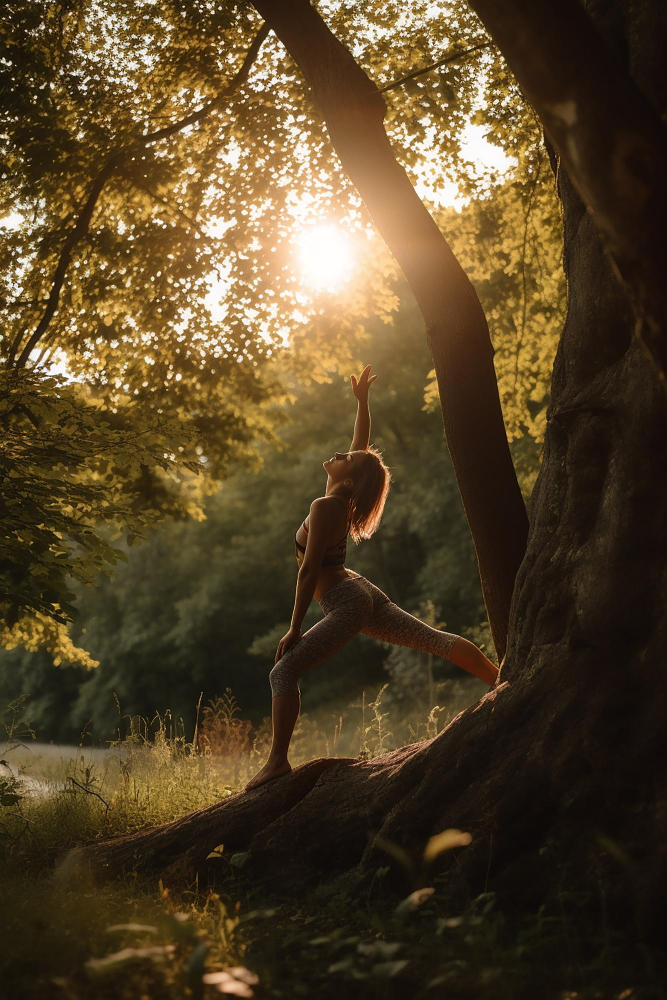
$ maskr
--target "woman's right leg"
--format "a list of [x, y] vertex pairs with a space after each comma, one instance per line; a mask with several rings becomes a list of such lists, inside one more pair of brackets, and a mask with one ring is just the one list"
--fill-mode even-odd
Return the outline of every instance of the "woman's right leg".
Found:
[[498, 675], [498, 668], [471, 642], [463, 637], [433, 628], [397, 606], [378, 588], [371, 584], [374, 601], [374, 613], [363, 629], [363, 633], [387, 642], [405, 646], [448, 659], [452, 663], [482, 679], [489, 685], [493, 685]]
[[341, 591], [338, 599], [330, 598], [330, 603], [324, 604], [325, 617], [308, 630], [284, 655], [273, 667], [269, 675], [273, 697], [299, 692], [298, 680], [304, 673], [333, 656], [359, 633], [373, 613], [373, 600], [364, 587], [356, 585]]

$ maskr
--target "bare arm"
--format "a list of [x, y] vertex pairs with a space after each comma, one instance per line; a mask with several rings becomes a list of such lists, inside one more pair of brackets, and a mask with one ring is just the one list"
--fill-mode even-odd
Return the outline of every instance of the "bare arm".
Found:
[[370, 439], [370, 432], [371, 420], [368, 399], [369, 387], [378, 376], [376, 375], [370, 376], [371, 365], [367, 365], [358, 380], [355, 376], [351, 376], [352, 389], [357, 401], [357, 413], [354, 428], [353, 439], [349, 451], [364, 450], [368, 447]]
[[367, 395], [365, 398], [357, 397], [357, 413], [354, 428], [353, 439], [349, 451], [361, 450], [365, 450], [368, 446], [370, 438], [370, 428], [371, 422]]
[[293, 613], [289, 632], [281, 640], [276, 651], [275, 662], [300, 638], [302, 623], [313, 597], [323, 557], [332, 530], [333, 507], [338, 508], [337, 502], [326, 498], [317, 498], [311, 505], [309, 519], [309, 528], [305, 554], [298, 573]]

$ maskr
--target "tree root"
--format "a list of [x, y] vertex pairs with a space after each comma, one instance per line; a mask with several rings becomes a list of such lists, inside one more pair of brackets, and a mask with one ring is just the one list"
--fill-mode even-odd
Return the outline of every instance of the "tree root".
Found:
[[127, 835], [91, 843], [68, 852], [57, 865], [61, 873], [85, 870], [97, 876], [115, 876], [126, 870], [137, 870], [148, 873], [159, 873], [175, 879], [195, 873], [214, 849], [222, 844], [226, 851], [245, 849], [256, 832], [290, 810], [309, 793], [324, 772], [333, 767], [342, 771], [359, 764], [355, 758], [319, 758], [297, 767], [287, 774], [248, 792], [242, 792], [169, 823]]
[[[61, 878], [72, 872], [91, 878], [117, 875], [128, 869], [161, 876], [170, 886], [206, 882], [221, 865], [206, 858], [221, 844], [225, 855], [245, 851], [244, 876], [283, 896], [323, 879], [356, 896], [370, 889], [379, 867], [388, 868], [387, 887], [404, 893], [435, 883], [455, 912], [485, 891], [500, 892], [507, 905], [533, 909], [571, 889], [588, 897], [594, 909], [602, 895], [607, 914], [635, 921], [645, 934], [658, 925], [661, 906], [656, 888], [667, 866], [664, 838], [652, 812], [667, 803], [667, 778], [657, 780], [651, 762], [663, 758], [667, 737], [646, 710], [647, 694], [638, 684], [631, 698], [627, 687], [595, 700], [601, 681], [572, 665], [572, 684], [578, 678], [580, 698], [573, 704], [567, 684], [554, 690], [546, 670], [524, 685], [499, 684], [458, 716], [437, 737], [366, 760], [321, 757], [251, 791], [238, 794], [165, 825], [83, 846], [69, 853], [60, 867]], [[451, 827], [472, 835], [469, 845], [447, 850], [426, 862], [423, 851], [430, 838]], [[614, 717], [613, 740], [625, 752], [604, 751], [614, 764], [607, 772], [591, 766]], [[655, 714], [664, 718], [662, 699], [654, 699]], [[655, 723], [641, 728], [638, 720]]]

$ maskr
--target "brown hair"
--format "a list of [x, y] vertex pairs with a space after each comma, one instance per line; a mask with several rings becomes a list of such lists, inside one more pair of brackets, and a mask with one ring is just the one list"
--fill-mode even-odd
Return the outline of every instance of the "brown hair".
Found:
[[385, 464], [379, 451], [373, 446], [369, 446], [364, 452], [364, 459], [360, 462], [361, 470], [350, 496], [349, 514], [351, 523], [350, 536], [356, 544], [362, 539], [370, 539], [379, 526], [391, 483], [390, 471]]

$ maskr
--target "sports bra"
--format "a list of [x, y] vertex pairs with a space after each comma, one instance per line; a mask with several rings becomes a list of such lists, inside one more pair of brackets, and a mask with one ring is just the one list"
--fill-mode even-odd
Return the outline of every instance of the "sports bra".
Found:
[[[347, 537], [350, 527], [350, 521], [348, 516], [347, 530], [344, 537], [337, 543], [332, 546], [327, 547], [324, 553], [321, 565], [324, 568], [344, 565], [346, 556]], [[298, 552], [305, 553], [305, 547], [298, 542], [295, 534], [295, 555], [298, 561]], [[347, 502], [341, 498], [334, 495], [334, 498], [348, 506]], [[307, 535], [308, 529], [304, 520], [301, 525]]]

